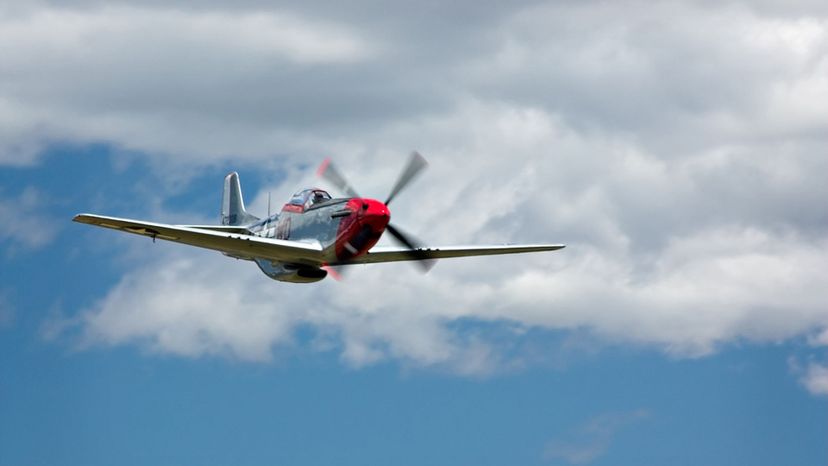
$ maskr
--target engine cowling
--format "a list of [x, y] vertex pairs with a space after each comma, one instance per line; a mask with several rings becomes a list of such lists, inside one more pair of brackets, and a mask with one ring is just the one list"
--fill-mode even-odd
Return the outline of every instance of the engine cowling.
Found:
[[274, 280], [295, 283], [308, 283], [320, 281], [326, 277], [328, 272], [321, 268], [282, 263], [276, 262], [276, 263], [263, 259], [256, 259], [255, 261], [263, 273]]

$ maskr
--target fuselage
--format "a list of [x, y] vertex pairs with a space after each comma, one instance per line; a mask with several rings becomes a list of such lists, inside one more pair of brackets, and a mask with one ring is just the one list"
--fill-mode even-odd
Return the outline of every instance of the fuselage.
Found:
[[[323, 257], [326, 263], [334, 263], [354, 258], [365, 253], [378, 242], [390, 219], [390, 212], [385, 204], [374, 199], [364, 198], [344, 198], [332, 199], [326, 192], [316, 189], [308, 189], [295, 194], [279, 213], [270, 216], [247, 227], [251, 235], [268, 238], [320, 244], [323, 250]], [[299, 282], [308, 282], [320, 280], [328, 273], [323, 269], [304, 267], [293, 264], [274, 263], [266, 260], [255, 260], [263, 272], [276, 280]]]

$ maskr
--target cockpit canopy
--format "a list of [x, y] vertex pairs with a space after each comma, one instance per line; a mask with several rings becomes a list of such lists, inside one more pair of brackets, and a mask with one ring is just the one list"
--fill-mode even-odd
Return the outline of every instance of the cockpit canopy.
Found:
[[303, 207], [301, 208], [306, 209], [313, 205], [325, 202], [331, 200], [332, 198], [329, 193], [320, 189], [313, 188], [307, 189], [295, 193], [287, 204]]

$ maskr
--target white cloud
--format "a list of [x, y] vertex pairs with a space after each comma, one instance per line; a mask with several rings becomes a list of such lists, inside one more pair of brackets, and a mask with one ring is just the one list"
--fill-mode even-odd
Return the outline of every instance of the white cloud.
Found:
[[[485, 12], [450, 27], [437, 23], [427, 36], [408, 17], [419, 13], [388, 11], [380, 20], [360, 9], [344, 12], [198, 9], [194, 10], [144, 7], [37, 8], [0, 16], [0, 44], [15, 44], [0, 73], [0, 116], [5, 156], [30, 164], [32, 152], [53, 140], [102, 141], [145, 152], [174, 173], [217, 162], [268, 161], [277, 155], [291, 157], [290, 179], [272, 191], [276, 200], [310, 178], [294, 167], [333, 154], [361, 191], [381, 198], [388, 191], [404, 153], [415, 147], [429, 158], [433, 168], [393, 205], [395, 222], [435, 244], [491, 242], [567, 242], [567, 250], [547, 255], [443, 261], [429, 276], [412, 278], [404, 264], [354, 270], [357, 286], [328, 283], [301, 287], [270, 282], [252, 266], [184, 250], [133, 265], [116, 287], [82, 315], [82, 328], [88, 343], [139, 343], [153, 350], [185, 355], [220, 354], [248, 360], [266, 360], [293, 346], [293, 329], [306, 323], [318, 330], [318, 348], [336, 348], [347, 363], [358, 366], [393, 357], [413, 365], [482, 373], [521, 362], [505, 359], [497, 341], [452, 330], [459, 319], [545, 329], [584, 329], [604, 341], [651, 345], [681, 356], [704, 355], [731, 341], [771, 342], [809, 334], [828, 326], [828, 296], [819, 278], [828, 265], [825, 209], [828, 138], [824, 131], [828, 36], [824, 12], [793, 16], [758, 6], [620, 2], [547, 4]], [[252, 206], [263, 210], [266, 197], [247, 194]]]
[[455, 333], [449, 326], [463, 317], [468, 322], [511, 322], [526, 328], [587, 330], [608, 342], [654, 345], [680, 357], [707, 354], [723, 343], [740, 339], [761, 342], [784, 340], [828, 324], [824, 309], [826, 297], [818, 278], [828, 264], [824, 244], [803, 247], [791, 238], [774, 238], [761, 231], [709, 231], [671, 243], [654, 264], [641, 264], [627, 254], [616, 254], [584, 243], [555, 254], [503, 259], [484, 258], [442, 262], [429, 276], [418, 276], [403, 263], [354, 268], [345, 283], [325, 282], [313, 286], [274, 283], [260, 274], [254, 265], [170, 245], [171, 255], [155, 253], [147, 265], [136, 264], [104, 299], [83, 313], [83, 327], [88, 343], [120, 344], [141, 341], [153, 350], [189, 356], [222, 354], [247, 360], [266, 360], [293, 345], [292, 334], [297, 326], [309, 324], [329, 340], [324, 350], [337, 349], [347, 364], [360, 366], [391, 358], [416, 366], [441, 367], [460, 373], [486, 373], [516, 366], [525, 355], [518, 354], [504, 361], [499, 342]]
[[809, 336], [808, 343], [813, 347], [820, 350], [821, 355], [813, 354], [809, 354], [807, 363], [803, 365], [798, 358], [791, 356], [788, 361], [789, 368], [794, 375], [798, 377], [801, 384], [811, 393], [818, 396], [828, 396], [828, 364], [824, 364], [825, 356], [825, 348], [828, 347], [828, 326], [817, 333]]
[[[586, 330], [603, 341], [654, 346], [677, 356], [702, 356], [733, 340], [772, 342], [795, 337], [828, 325], [828, 295], [819, 278], [828, 265], [828, 237], [797, 228], [818, 210], [819, 202], [802, 204], [804, 211], [785, 213], [790, 204], [781, 203], [775, 221], [768, 223], [765, 211], [745, 208], [758, 200], [822, 189], [817, 174], [804, 170], [807, 158], [786, 175], [799, 181], [781, 181], [773, 158], [749, 165], [766, 193], [744, 191], [709, 200], [711, 180], [724, 179], [742, 164], [739, 151], [706, 152], [677, 159], [661, 159], [616, 136], [586, 138], [542, 110], [469, 102], [460, 116], [427, 118], [395, 132], [402, 144], [416, 136], [429, 140], [432, 169], [394, 204], [394, 221], [435, 243], [563, 241], [570, 247], [552, 254], [444, 261], [428, 276], [412, 276], [406, 263], [356, 268], [347, 284], [327, 283], [307, 286], [278, 284], [267, 279], [252, 265], [173, 247], [173, 257], [159, 256], [146, 265], [132, 264], [121, 283], [83, 316], [87, 341], [112, 344], [142, 341], [151, 349], [185, 355], [224, 354], [243, 359], [264, 360], [293, 344], [291, 336], [297, 325], [309, 324], [326, 336], [348, 364], [359, 366], [393, 357], [407, 364], [473, 373], [486, 373], [522, 364], [520, 354], [504, 359], [503, 348], [484, 336], [466, 337], [450, 329], [454, 322], [508, 322], [525, 328]], [[373, 178], [358, 170], [354, 182], [365, 192], [383, 194], [395, 174]], [[460, 172], [448, 169], [457, 155], [473, 161]], [[360, 155], [346, 155], [341, 168], [348, 173]], [[291, 192], [297, 180], [287, 180], [273, 192]], [[261, 210], [266, 202], [262, 193], [250, 205]], [[461, 145], [451, 140], [451, 134], [466, 142]]]
[[148, 8], [124, 6], [108, 6], [82, 9], [34, 8], [21, 11], [0, 9], [0, 46], [5, 50], [0, 76], [0, 122], [3, 128], [0, 164], [30, 164], [39, 150], [51, 141], [106, 142], [128, 148], [198, 159], [195, 155], [227, 156], [238, 151], [262, 155], [296, 144], [294, 130], [260, 120], [296, 110], [284, 107], [281, 97], [291, 97], [283, 81], [320, 69], [351, 67], [378, 54], [378, 46], [363, 39], [358, 32], [334, 22], [308, 19], [283, 11], [187, 11], [171, 8]]
[[736, 1], [711, 8], [690, 2], [663, 2], [653, 5], [636, 2], [589, 3], [543, 2], [509, 17], [496, 32], [500, 39], [494, 53], [466, 60], [463, 76], [478, 92], [554, 109], [580, 128], [596, 127], [633, 134], [643, 146], [666, 153], [682, 153], [717, 144], [749, 141], [783, 139], [809, 134], [825, 139], [818, 122], [825, 120], [825, 109], [817, 103], [828, 89], [824, 69], [828, 55], [828, 21], [825, 16], [766, 16]]
[[468, 96], [487, 102], [503, 100], [547, 111], [579, 129], [596, 129], [629, 136], [640, 146], [668, 155], [724, 145], [777, 142], [808, 136], [826, 142], [821, 127], [827, 112], [819, 103], [828, 90], [825, 76], [828, 20], [816, 5], [797, 7], [813, 14], [784, 15], [770, 8], [729, 3], [715, 8], [692, 3], [670, 2], [644, 6], [638, 2], [538, 4], [483, 9], [470, 19], [461, 4], [443, 13], [465, 13], [462, 23], [432, 23], [427, 35], [417, 26], [421, 12], [400, 7], [385, 9], [380, 20], [371, 4], [345, 8], [270, 9], [261, 5], [227, 8], [206, 4], [175, 7], [84, 2], [83, 6], [57, 8], [42, 4], [0, 9], [0, 43], [7, 52], [0, 74], [1, 163], [31, 163], [40, 148], [52, 141], [101, 141], [194, 163], [210, 163], [232, 157], [265, 160], [280, 154], [322, 155], [343, 146], [374, 147], [388, 143], [385, 131], [426, 115], [455, 115], [453, 109]]
[[828, 365], [814, 363], [810, 363], [807, 368], [805, 373], [802, 378], [802, 381], [807, 390], [813, 394], [817, 395], [828, 396]]
[[0, 219], [4, 219], [0, 224], [0, 241], [7, 240], [13, 245], [21, 245], [27, 248], [37, 248], [45, 245], [53, 240], [60, 228], [41, 215], [38, 211], [43, 209], [44, 197], [36, 188], [28, 187], [17, 197], [4, 199], [0, 198]]
[[[109, 6], [101, 8], [79, 10], [63, 9], [40, 9], [21, 14], [6, 15], [0, 39], [5, 42], [16, 42], [19, 46], [7, 57], [15, 67], [31, 66], [37, 57], [26, 56], [34, 50], [64, 62], [68, 56], [91, 59], [119, 59], [116, 55], [119, 50], [127, 56], [152, 62], [152, 58], [163, 61], [171, 58], [163, 48], [149, 48], [155, 52], [146, 56], [142, 50], [138, 54], [126, 47], [138, 44], [133, 40], [142, 37], [146, 46], [171, 46], [194, 51], [210, 52], [218, 57], [226, 57], [239, 50], [265, 61], [286, 60], [302, 64], [330, 63], [360, 61], [374, 53], [366, 43], [344, 27], [324, 21], [313, 21], [285, 12], [188, 12], [173, 8], [159, 9], [118, 6]], [[200, 57], [177, 56], [183, 60]]]
[[376, 301], [377, 290], [372, 282], [357, 286], [333, 282], [307, 286], [276, 283], [263, 276], [252, 263], [231, 260], [215, 255], [170, 249], [170, 254], [156, 252], [167, 247], [150, 250], [151, 261], [130, 273], [102, 300], [75, 319], [60, 318], [62, 331], [70, 331], [65, 324], [80, 328], [83, 345], [110, 345], [138, 342], [152, 351], [191, 357], [214, 354], [250, 361], [267, 361], [294, 345], [293, 332], [298, 325], [313, 325], [318, 334], [311, 346], [319, 350], [341, 349], [342, 361], [357, 367], [393, 357], [416, 366], [448, 367], [463, 373], [481, 373], [492, 369], [481, 358], [486, 359], [487, 347], [476, 341], [461, 342], [442, 325], [443, 319], [437, 315], [411, 313], [412, 302], [400, 302], [399, 308], [387, 305], [387, 300]]

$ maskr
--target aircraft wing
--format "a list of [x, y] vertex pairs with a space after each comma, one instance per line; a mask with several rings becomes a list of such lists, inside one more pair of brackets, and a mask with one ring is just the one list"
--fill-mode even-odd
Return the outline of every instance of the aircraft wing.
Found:
[[178, 227], [190, 228], [197, 229], [214, 231], [230, 233], [234, 233], [247, 234], [248, 230], [245, 226], [223, 225], [175, 225]]
[[78, 222], [190, 245], [246, 258], [263, 258], [276, 261], [319, 266], [322, 262], [322, 245], [294, 241], [265, 238], [223, 231], [208, 230], [192, 226], [181, 226], [88, 214], [78, 214], [73, 220]]
[[349, 260], [328, 265], [365, 264], [400, 261], [438, 259], [473, 256], [496, 255], [551, 251], [565, 248], [564, 244], [532, 244], [528, 245], [499, 245], [432, 247], [412, 250], [406, 248], [388, 247], [375, 247], [363, 255]]

